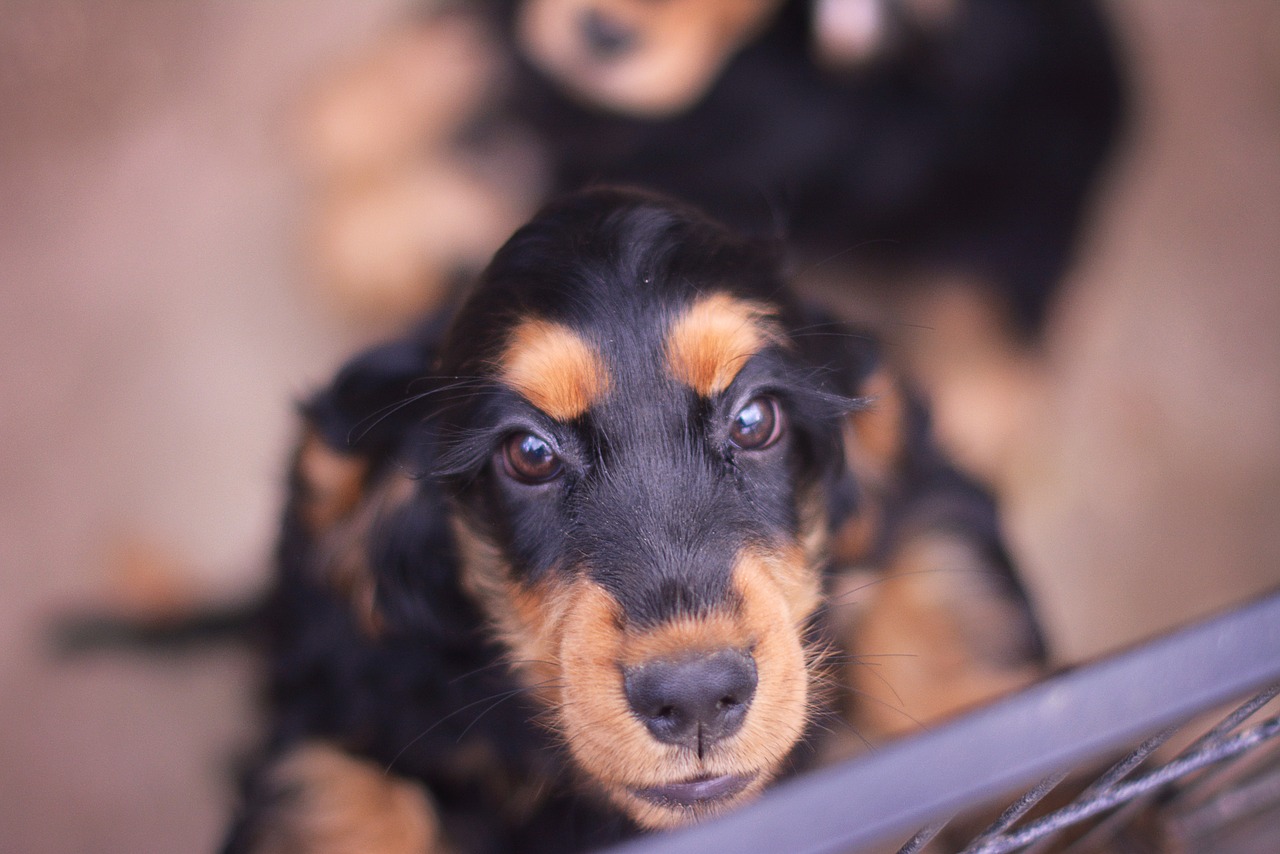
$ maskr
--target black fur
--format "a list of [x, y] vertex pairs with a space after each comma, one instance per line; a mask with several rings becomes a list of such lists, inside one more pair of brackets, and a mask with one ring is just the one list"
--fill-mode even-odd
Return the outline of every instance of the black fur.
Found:
[[[730, 62], [698, 105], [669, 119], [635, 119], [581, 106], [527, 65], [520, 66], [504, 116], [532, 129], [548, 151], [557, 193], [603, 181], [641, 184], [686, 199], [746, 234], [784, 234], [810, 264], [975, 276], [1003, 301], [1016, 330], [1032, 337], [1038, 332], [1066, 266], [1098, 174], [1118, 134], [1124, 101], [1119, 60], [1103, 17], [1093, 0], [960, 0], [955, 19], [933, 30], [912, 25], [906, 17], [891, 49], [861, 67], [839, 71], [824, 68], [814, 59], [809, 2], [791, 0], [764, 33]], [[508, 22], [520, 0], [496, 0], [501, 19]]]
[[[367, 462], [366, 490], [397, 472], [416, 478], [412, 497], [378, 521], [363, 555], [374, 576], [380, 633], [362, 627], [350, 601], [325, 578], [315, 537], [303, 518], [308, 485], [296, 474], [278, 551], [278, 576], [269, 610], [271, 728], [261, 767], [302, 742], [323, 740], [426, 785], [456, 849], [481, 852], [570, 851], [597, 847], [636, 832], [629, 821], [579, 787], [574, 768], [509, 668], [478, 607], [458, 582], [458, 550], [449, 520], [459, 514], [498, 544], [518, 578], [527, 581], [577, 561], [640, 626], [713, 607], [728, 594], [728, 558], [745, 538], [786, 539], [798, 531], [798, 497], [810, 487], [824, 494], [833, 529], [870, 499], [843, 464], [840, 433], [845, 414], [863, 405], [860, 385], [881, 359], [875, 343], [792, 301], [775, 263], [776, 247], [742, 239], [693, 210], [649, 194], [599, 189], [553, 204], [507, 243], [457, 312], [432, 319], [406, 338], [360, 355], [302, 409], [308, 425], [330, 447]], [[512, 321], [530, 316], [556, 320], [604, 346], [625, 395], [614, 396], [571, 424], [552, 423], [491, 376]], [[787, 340], [750, 358], [728, 392], [705, 400], [664, 376], [654, 345], [677, 307], [714, 288], [774, 306]], [[922, 409], [911, 416], [908, 462], [883, 500], [888, 511], [876, 550], [885, 555], [910, 525], [954, 525], [991, 550], [1006, 572], [991, 501], [932, 450]], [[505, 478], [495, 454], [506, 436], [531, 429], [553, 441], [565, 470], [554, 482], [530, 487]], [[756, 453], [735, 453], [722, 434], [741, 401], [764, 394], [777, 399], [786, 418], [786, 438]], [[254, 851], [255, 832], [275, 808], [263, 776], [253, 777], [226, 851]]]

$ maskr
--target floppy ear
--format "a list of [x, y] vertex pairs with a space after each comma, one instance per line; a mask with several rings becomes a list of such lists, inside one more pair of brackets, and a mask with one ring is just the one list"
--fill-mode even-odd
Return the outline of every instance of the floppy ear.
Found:
[[282, 571], [301, 583], [343, 598], [368, 635], [409, 626], [426, 631], [464, 630], [460, 622], [469, 612], [454, 581], [451, 535], [446, 518], [446, 502], [430, 476], [435, 439], [431, 417], [436, 381], [432, 377], [439, 323], [407, 338], [366, 351], [346, 364], [331, 383], [303, 405], [304, 431], [294, 458], [280, 556]]
[[842, 464], [832, 476], [828, 490], [828, 512], [832, 533], [832, 558], [836, 567], [860, 564], [876, 559], [884, 551], [886, 538], [885, 509], [900, 467], [907, 455], [907, 446], [920, 414], [917, 403], [886, 358], [877, 335], [842, 322], [824, 309], [810, 304], [801, 308], [802, 331], [795, 339], [806, 360], [823, 371], [828, 387], [843, 397], [859, 400], [861, 404], [844, 415], [841, 427]]
[[408, 429], [423, 416], [422, 408], [413, 405], [414, 395], [428, 392], [427, 383], [435, 348], [432, 343], [413, 336], [376, 347], [356, 356], [340, 369], [334, 380], [301, 406], [308, 425], [329, 447], [342, 454], [370, 457], [383, 453], [398, 443]]

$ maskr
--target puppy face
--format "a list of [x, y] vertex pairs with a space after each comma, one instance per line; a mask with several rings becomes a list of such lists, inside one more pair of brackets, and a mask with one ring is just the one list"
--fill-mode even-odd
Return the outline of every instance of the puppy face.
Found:
[[678, 112], [690, 106], [706, 91], [725, 62], [765, 24], [782, 0], [549, 0], [525, 0], [519, 4], [516, 21], [517, 38], [528, 59], [570, 91], [599, 106], [638, 116], [659, 116]]
[[850, 402], [825, 386], [822, 368], [806, 357], [797, 311], [786, 302], [770, 257], [694, 213], [641, 195], [599, 190], [551, 207], [503, 247], [455, 320], [444, 347], [440, 469], [450, 492], [463, 587], [480, 605], [507, 648], [517, 673], [546, 703], [554, 726], [589, 783], [644, 827], [666, 827], [719, 812], [756, 794], [777, 772], [804, 731], [813, 703], [814, 653], [809, 647], [810, 620], [820, 599], [827, 518], [823, 481], [840, 459], [840, 429]]

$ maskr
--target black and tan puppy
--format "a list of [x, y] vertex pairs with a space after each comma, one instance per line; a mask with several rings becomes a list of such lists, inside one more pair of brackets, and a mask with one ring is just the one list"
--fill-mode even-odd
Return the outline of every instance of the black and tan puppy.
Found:
[[930, 450], [921, 413], [892, 381], [872, 341], [825, 322], [790, 300], [772, 247], [745, 241], [697, 212], [653, 195], [608, 189], [577, 194], [549, 207], [507, 241], [456, 313], [354, 360], [304, 408], [308, 429], [296, 457], [273, 606], [272, 735], [228, 851], [572, 851], [712, 816], [745, 802], [811, 758], [815, 723], [831, 727], [844, 663], [827, 620], [835, 570], [852, 562], [909, 560], [907, 577], [943, 576], [926, 547], [946, 542], [966, 555], [983, 599], [1014, 615], [1004, 640], [974, 652], [974, 671], [1015, 672], [1034, 657], [1034, 631], [997, 539], [991, 503]]

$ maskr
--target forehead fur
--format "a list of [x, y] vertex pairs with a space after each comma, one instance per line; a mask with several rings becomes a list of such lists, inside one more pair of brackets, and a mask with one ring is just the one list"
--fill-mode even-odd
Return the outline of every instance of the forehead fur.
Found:
[[671, 374], [706, 398], [724, 390], [731, 383], [747, 360], [765, 346], [780, 340], [780, 334], [769, 307], [760, 303], [739, 299], [724, 293], [716, 293], [698, 299], [673, 321], [669, 329], [666, 340], [666, 352]]
[[545, 320], [531, 319], [519, 323], [512, 331], [506, 347], [499, 361], [499, 377], [504, 384], [518, 392], [533, 405], [554, 419], [568, 421], [583, 414], [608, 391], [610, 384], [608, 373], [599, 354], [592, 345], [566, 326]]

